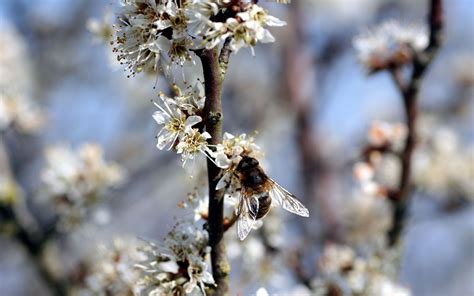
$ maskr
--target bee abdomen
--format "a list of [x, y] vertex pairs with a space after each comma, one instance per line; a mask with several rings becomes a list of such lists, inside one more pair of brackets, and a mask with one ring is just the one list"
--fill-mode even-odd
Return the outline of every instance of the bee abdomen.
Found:
[[[271, 205], [271, 197], [270, 197], [268, 192], [264, 192], [259, 195], [254, 197], [250, 202], [251, 209], [254, 214], [256, 210], [257, 211], [256, 215], [256, 219], [258, 219], [262, 218], [269, 212]], [[258, 201], [258, 210], [257, 208], [257, 204], [255, 199], [259, 200]]]

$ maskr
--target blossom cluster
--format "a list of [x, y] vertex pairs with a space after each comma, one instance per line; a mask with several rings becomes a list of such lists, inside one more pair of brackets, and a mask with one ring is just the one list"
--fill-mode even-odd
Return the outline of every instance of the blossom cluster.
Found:
[[282, 251], [287, 247], [289, 248], [294, 247], [285, 244], [283, 233], [283, 222], [281, 216], [274, 211], [271, 211], [265, 218], [265, 224], [260, 220], [252, 226], [258, 229], [259, 235], [249, 236], [244, 240], [240, 240], [237, 236], [229, 236], [227, 240], [227, 253], [230, 260], [232, 260], [234, 268], [241, 273], [241, 282], [251, 283], [254, 282], [267, 282], [281, 275], [287, 268], [288, 262]]
[[84, 144], [76, 152], [64, 146], [57, 146], [49, 147], [46, 151], [46, 159], [47, 165], [43, 170], [41, 174], [41, 179], [45, 187], [46, 198], [52, 201], [62, 221], [62, 225], [67, 228], [72, 227], [81, 222], [89, 209], [103, 200], [108, 190], [123, 180], [124, 174], [123, 170], [116, 164], [112, 163], [108, 163], [104, 160], [102, 148], [96, 144]]
[[132, 75], [147, 70], [157, 71], [159, 69], [163, 70], [165, 74], [170, 74], [174, 67], [195, 63], [195, 50], [213, 48], [219, 45], [227, 38], [231, 38], [231, 48], [234, 52], [244, 47], [253, 47], [259, 42], [273, 42], [274, 38], [266, 28], [270, 26], [283, 26], [285, 23], [270, 15], [263, 8], [251, 1], [241, 0], [237, 1], [225, 0], [189, 0], [185, 1], [167, 0], [152, 1], [148, 0], [123, 0], [118, 23], [115, 28], [114, 45], [114, 50], [118, 55], [118, 60], [127, 66]]
[[413, 60], [415, 54], [424, 50], [427, 47], [429, 39], [426, 27], [415, 25], [404, 25], [394, 20], [390, 20], [379, 25], [376, 29], [362, 33], [354, 38], [353, 44], [357, 52], [359, 61], [372, 73], [380, 70], [393, 68], [408, 64]]
[[214, 286], [214, 280], [211, 273], [208, 270], [208, 260], [210, 249], [207, 245], [208, 243], [208, 234], [204, 229], [200, 228], [192, 221], [181, 221], [176, 224], [166, 237], [164, 242], [164, 246], [159, 246], [151, 242], [140, 250], [146, 258], [136, 265], [140, 272], [140, 279], [137, 284], [139, 295], [196, 295], [205, 294], [206, 287], [210, 287]]
[[7, 24], [0, 25], [0, 131], [5, 129], [12, 125], [21, 132], [30, 133], [37, 131], [44, 123], [44, 114], [32, 99], [33, 85], [32, 69], [31, 64], [25, 43], [20, 34]]
[[100, 245], [96, 251], [82, 264], [80, 269], [74, 277], [76, 283], [72, 290], [72, 295], [116, 295], [123, 296], [136, 295], [138, 291], [136, 284], [138, 282], [140, 273], [134, 266], [135, 263], [143, 259], [143, 255], [139, 252], [139, 248], [144, 246], [144, 242], [135, 239], [127, 238], [116, 238], [113, 242], [112, 246]]
[[367, 137], [367, 144], [360, 161], [356, 162], [353, 168], [353, 172], [357, 185], [354, 189], [343, 212], [343, 217], [346, 227], [348, 242], [369, 253], [386, 248], [386, 234], [392, 224], [391, 206], [386, 198], [391, 196], [392, 189], [396, 188], [400, 172], [399, 156], [407, 136], [407, 127], [400, 123], [392, 123], [375, 121], [370, 128]]
[[388, 200], [375, 195], [364, 192], [361, 188], [356, 188], [349, 196], [342, 211], [342, 220], [344, 227], [346, 242], [367, 253], [372, 253], [387, 247], [387, 233], [392, 225], [392, 207]]
[[410, 291], [406, 288], [397, 284], [395, 279], [391, 275], [393, 271], [390, 266], [393, 266], [392, 261], [396, 259], [393, 254], [387, 254], [384, 256], [375, 256], [367, 259], [358, 256], [353, 249], [347, 246], [330, 244], [326, 247], [320, 261], [321, 273], [321, 277], [316, 279], [313, 283], [316, 295], [353, 295], [406, 296], [411, 295]]
[[[189, 193], [186, 200], [179, 203], [180, 208], [188, 210], [193, 217], [194, 222], [203, 221], [201, 222], [206, 222], [209, 216], [208, 210], [209, 196], [207, 195], [202, 196], [196, 191], [192, 192], [194, 193]], [[236, 204], [236, 200], [227, 198], [224, 201], [224, 224], [230, 223], [234, 217]]]
[[113, 21], [112, 19], [113, 15], [111, 10], [106, 10], [103, 15], [101, 19], [89, 19], [86, 24], [87, 28], [92, 34], [95, 42], [105, 42], [109, 43], [112, 39], [114, 34], [113, 26], [112, 25]]
[[162, 127], [157, 136], [157, 148], [161, 150], [167, 148], [168, 150], [175, 148], [178, 154], [182, 155], [183, 167], [188, 160], [195, 158], [196, 154], [202, 153], [207, 156], [210, 152], [207, 141], [211, 137], [209, 133], [201, 131], [196, 125], [202, 121], [201, 113], [204, 106], [205, 97], [201, 95], [202, 90], [199, 82], [193, 87], [188, 87], [184, 92], [177, 86], [174, 87], [177, 95], [171, 98], [162, 93], [159, 94], [160, 103], [154, 103], [159, 110], [153, 114], [154, 120]]
[[211, 137], [209, 133], [201, 130], [199, 127], [203, 120], [202, 115], [202, 110], [204, 106], [205, 98], [203, 94], [202, 86], [199, 82], [192, 86], [188, 85], [184, 90], [175, 85], [173, 86], [175, 93], [175, 97], [169, 97], [162, 93], [159, 94], [159, 103], [154, 103], [158, 109], [153, 115], [154, 120], [162, 127], [157, 135], [157, 148], [161, 150], [166, 149], [170, 150], [174, 148], [178, 154], [181, 154], [184, 167], [189, 160], [193, 160], [198, 154], [202, 154], [213, 160], [218, 167], [228, 169], [234, 169], [242, 158], [242, 156], [249, 156], [256, 157], [261, 156], [260, 148], [254, 143], [253, 137], [249, 137], [245, 134], [235, 136], [229, 133], [225, 133], [223, 137], [223, 142], [215, 146], [210, 146], [207, 141]]
[[[368, 145], [364, 152], [363, 160], [356, 163], [353, 170], [354, 176], [359, 183], [363, 193], [371, 195], [386, 196], [388, 193], [386, 189], [388, 185], [396, 179], [396, 174], [399, 170], [395, 156], [400, 153], [407, 135], [407, 130], [406, 126], [400, 123], [393, 123], [375, 121], [372, 125], [368, 134]], [[379, 184], [384, 181], [384, 186]]]
[[414, 180], [421, 188], [438, 197], [457, 199], [474, 200], [474, 184], [471, 180], [474, 175], [474, 146], [461, 143], [460, 137], [451, 129], [447, 127], [439, 127], [436, 123], [430, 122], [429, 118], [423, 118], [420, 131], [424, 139], [414, 156]]

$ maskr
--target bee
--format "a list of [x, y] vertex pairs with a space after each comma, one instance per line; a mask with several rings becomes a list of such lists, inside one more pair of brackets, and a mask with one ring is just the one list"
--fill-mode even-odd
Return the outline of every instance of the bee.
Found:
[[292, 213], [305, 217], [309, 217], [309, 211], [302, 203], [297, 200], [295, 196], [286, 190], [272, 179], [268, 177], [260, 166], [258, 160], [248, 156], [244, 156], [237, 166], [234, 173], [240, 182], [240, 200], [236, 210], [238, 218], [237, 223], [237, 233], [240, 239], [244, 240], [248, 235], [256, 221], [263, 218], [269, 213], [271, 206], [275, 204], [281, 206], [286, 210]]

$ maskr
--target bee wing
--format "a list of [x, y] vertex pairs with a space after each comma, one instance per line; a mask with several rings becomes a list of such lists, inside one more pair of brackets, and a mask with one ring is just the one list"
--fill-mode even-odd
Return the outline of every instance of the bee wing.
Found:
[[296, 198], [293, 194], [289, 192], [272, 179], [270, 179], [273, 186], [269, 192], [272, 199], [274, 201], [281, 206], [286, 210], [292, 213], [305, 217], [309, 217], [309, 210], [300, 202]]
[[250, 199], [254, 197], [246, 197], [244, 192], [242, 191], [238, 208], [238, 215], [239, 217], [237, 223], [237, 233], [240, 240], [244, 240], [248, 235], [252, 229], [254, 225], [258, 211], [258, 199], [256, 199], [256, 207], [254, 211], [250, 204]]

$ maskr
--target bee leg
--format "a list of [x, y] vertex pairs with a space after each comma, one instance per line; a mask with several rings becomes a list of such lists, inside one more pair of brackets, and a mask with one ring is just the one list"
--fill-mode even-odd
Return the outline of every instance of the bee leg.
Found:
[[230, 187], [231, 183], [232, 180], [228, 180], [230, 181], [225, 181], [225, 185], [222, 189], [224, 193], [222, 195], [220, 198], [220, 199], [224, 198], [228, 191]]

